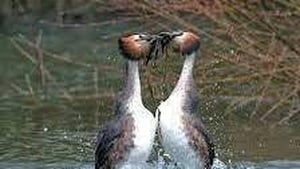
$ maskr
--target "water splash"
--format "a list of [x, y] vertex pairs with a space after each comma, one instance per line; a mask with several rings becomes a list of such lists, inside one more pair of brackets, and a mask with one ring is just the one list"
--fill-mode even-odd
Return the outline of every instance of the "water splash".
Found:
[[220, 160], [218, 158], [214, 159], [214, 160], [213, 164], [212, 169], [227, 169], [228, 168], [225, 163]]
[[[263, 162], [264, 163], [242, 162], [238, 162], [231, 164], [226, 165], [221, 161], [219, 159], [215, 159], [214, 164], [212, 169], [299, 169], [300, 167], [300, 161], [282, 161], [282, 160]], [[22, 162], [18, 163], [14, 162], [15, 163], [1, 162], [0, 160], [0, 168], [11, 169], [25, 169], [23, 168], [37, 169], [41, 168], [46, 169], [54, 169], [52, 168], [59, 169], [94, 169], [94, 164], [93, 162], [83, 163], [71, 163], [73, 162], [67, 163], [60, 163], [46, 164], [38, 162]], [[174, 165], [175, 164], [170, 164], [166, 165], [163, 161], [157, 161], [159, 162], [151, 163], [128, 164], [126, 164], [123, 169], [181, 169]]]

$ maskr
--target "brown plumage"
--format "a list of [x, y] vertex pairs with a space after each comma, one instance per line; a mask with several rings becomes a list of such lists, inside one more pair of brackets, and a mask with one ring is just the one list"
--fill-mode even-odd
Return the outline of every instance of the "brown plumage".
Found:
[[186, 114], [182, 116], [182, 121], [185, 127], [185, 134], [189, 141], [189, 144], [196, 152], [202, 159], [204, 162], [204, 166], [206, 169], [210, 169], [213, 163], [213, 159], [215, 158], [214, 149], [214, 145], [207, 132], [205, 127], [201, 121], [196, 117], [192, 114], [186, 113]]
[[149, 43], [147, 43], [148, 36], [136, 34], [137, 35], [128, 35], [124, 36], [119, 39], [119, 46], [123, 55], [126, 60], [126, 74], [124, 79], [125, 83], [123, 88], [120, 94], [116, 100], [115, 110], [116, 118], [102, 128], [104, 129], [99, 132], [95, 154], [95, 169], [115, 169], [121, 167], [127, 163], [146, 162], [151, 150], [155, 134], [156, 120], [150, 111], [145, 108], [142, 102], [139, 72], [139, 61], [137, 60], [144, 58], [145, 53], [147, 55]]
[[178, 45], [178, 49], [183, 55], [188, 54], [197, 50], [200, 46], [200, 40], [198, 36], [191, 32], [183, 32], [182, 35], [178, 36], [175, 37], [173, 41]]
[[133, 139], [134, 137], [133, 133], [134, 129], [134, 120], [131, 115], [127, 114], [123, 116], [121, 116], [115, 120], [111, 121], [104, 129], [99, 132], [98, 141], [98, 143], [95, 154], [96, 160], [95, 158], [96, 164], [95, 168], [98, 169], [111, 169], [119, 163], [120, 163], [126, 160], [126, 156], [128, 156], [128, 152], [134, 147]]
[[200, 118], [196, 116], [199, 108], [198, 105], [199, 99], [196, 86], [193, 77], [193, 68], [195, 60], [197, 56], [197, 51], [200, 46], [200, 41], [198, 36], [190, 32], [180, 32], [182, 33], [175, 32], [171, 37], [173, 36], [173, 43], [180, 54], [186, 57], [182, 69], [181, 74], [177, 83], [170, 96], [163, 102], [159, 105], [158, 110], [160, 113], [160, 130], [162, 134], [162, 143], [167, 153], [171, 155], [178, 164], [184, 168], [199, 169], [211, 169], [212, 167], [215, 156], [213, 142], [203, 124]]
[[119, 46], [120, 50], [125, 58], [132, 60], [139, 60], [145, 58], [149, 55], [150, 49], [150, 43], [149, 43], [146, 41], [145, 40], [146, 36], [141, 34], [136, 35], [138, 34], [130, 35], [131, 34], [123, 36], [119, 40]]

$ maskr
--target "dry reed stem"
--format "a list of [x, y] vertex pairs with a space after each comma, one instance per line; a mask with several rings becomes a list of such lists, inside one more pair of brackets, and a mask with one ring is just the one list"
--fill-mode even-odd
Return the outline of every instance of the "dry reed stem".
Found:
[[45, 78], [44, 61], [43, 56], [43, 52], [41, 51], [42, 37], [43, 32], [40, 30], [38, 35], [36, 39], [35, 49], [36, 49], [38, 64], [38, 71], [40, 76], [41, 84], [42, 88], [45, 89], [46, 80]]
[[261, 121], [265, 121], [265, 117], [266, 118], [274, 111], [280, 106], [284, 103], [291, 97], [297, 93], [299, 89], [298, 87], [294, 87], [296, 88], [289, 94], [285, 96], [281, 99], [275, 104], [273, 105], [271, 109], [269, 109], [266, 113], [262, 115], [260, 119]]
[[[47, 69], [47, 68], [43, 66], [43, 71], [46, 77], [50, 80], [58, 87], [60, 87], [61, 92], [63, 93], [64, 97], [70, 101], [72, 101], [72, 97], [68, 92], [68, 91], [58, 85], [57, 81], [51, 74]], [[35, 65], [39, 64], [38, 63], [38, 61], [34, 58], [23, 48], [17, 43], [15, 39], [11, 38], [10, 39], [10, 40], [16, 49], [24, 56], [28, 59]], [[33, 93], [33, 89], [29, 80], [30, 80], [28, 75], [27, 75], [28, 77], [25, 76], [26, 81], [29, 88], [31, 94], [35, 94]]]
[[13, 83], [12, 84], [11, 82], [10, 87], [15, 90], [18, 94], [23, 95], [28, 95], [29, 94], [28, 91], [27, 91], [23, 89], [19, 86]]
[[36, 59], [35, 59], [27, 52], [17, 43], [15, 39], [11, 38], [9, 39], [10, 41], [13, 45], [19, 52], [33, 63], [35, 64], [37, 63]]
[[94, 85], [95, 93], [97, 94], [99, 92], [98, 83], [98, 68], [96, 67], [94, 67], [93, 76]]
[[237, 97], [236, 99], [232, 100], [230, 104], [227, 107], [224, 112], [225, 117], [226, 116], [228, 115], [236, 109], [236, 108], [245, 106], [251, 102], [258, 100], [258, 99], [262, 97], [260, 96], [258, 97]]
[[[222, 1], [225, 13], [231, 17], [234, 21], [215, 18], [210, 18], [220, 27], [221, 31], [214, 35], [204, 32], [199, 31], [200, 29], [189, 23], [171, 11], [175, 9], [166, 8], [163, 12], [160, 7], [156, 8], [152, 5], [144, 1], [139, 7], [144, 8], [165, 19], [176, 23], [184, 27], [189, 28], [194, 31], [207, 36], [217, 43], [224, 44], [229, 43], [217, 37], [226, 34], [231, 38], [232, 42], [236, 44], [233, 54], [226, 54], [214, 53], [212, 56], [225, 62], [230, 63], [232, 70], [241, 69], [241, 72], [236, 71], [228, 77], [217, 76], [223, 68], [210, 70], [217, 73], [216, 79], [209, 76], [209, 69], [210, 65], [199, 65], [205, 67], [200, 69], [196, 68], [196, 72], [204, 72], [202, 81], [198, 83], [202, 86], [217, 83], [225, 83], [236, 82], [237, 84], [248, 82], [259, 79], [262, 82], [256, 88], [257, 93], [244, 93], [245, 97], [241, 100], [232, 100], [231, 105], [237, 106], [245, 105], [250, 102], [256, 101], [256, 107], [252, 112], [252, 117], [258, 112], [266, 97], [277, 97], [272, 100], [279, 100], [270, 109], [262, 114], [261, 120], [265, 120], [270, 115], [284, 103], [289, 102], [289, 98], [277, 98], [285, 94], [282, 89], [277, 90], [276, 86], [282, 86], [289, 90], [293, 84], [288, 84], [299, 78], [299, 66], [295, 63], [289, 61], [290, 58], [299, 59], [300, 54], [296, 43], [292, 44], [281, 34], [280, 29], [285, 29], [279, 24], [274, 24], [270, 19], [265, 17], [265, 13], [253, 12], [253, 10], [247, 7], [240, 7], [240, 4], [236, 2], [230, 3], [226, 1]], [[254, 29], [253, 24], [257, 25], [258, 29]], [[259, 97], [253, 97], [251, 96], [259, 94]], [[283, 80], [277, 84], [278, 79]], [[228, 32], [229, 27], [233, 28]], [[266, 44], [266, 40], [271, 43]], [[291, 92], [295, 94], [296, 90]], [[237, 26], [230, 27], [234, 24]], [[199, 16], [199, 13], [194, 14]], [[228, 108], [233, 108], [230, 105]], [[162, 22], [166, 27], [168, 26]], [[248, 73], [241, 73], [246, 71]], [[202, 89], [200, 91], [206, 91]]]
[[92, 65], [87, 63], [75, 61], [73, 59], [60, 55], [58, 55], [54, 53], [49, 52], [41, 48], [37, 48], [35, 44], [24, 37], [21, 37], [17, 38], [13, 38], [17, 41], [21, 43], [24, 43], [30, 47], [36, 50], [38, 50], [43, 54], [46, 56], [50, 56], [49, 57], [62, 62], [75, 65], [82, 66], [87, 68], [91, 68], [92, 66]]
[[[299, 61], [300, 57], [299, 40], [299, 30], [296, 30], [300, 25], [295, 19], [300, 13], [300, 5], [298, 1], [266, 1], [267, 5], [280, 5], [287, 8], [285, 11], [266, 9], [261, 5], [259, 1], [245, 3], [237, 0], [231, 1], [219, 1], [223, 10], [223, 16], [214, 17], [209, 14], [195, 1], [185, 1], [186, 4], [180, 6], [171, 2], [163, 1], [162, 5], [157, 6], [157, 2], [141, 1], [132, 0], [133, 4], [109, 8], [110, 11], [125, 10], [127, 15], [118, 20], [106, 21], [98, 23], [90, 23], [82, 25], [69, 24], [59, 26], [97, 26], [126, 21], [138, 21], [152, 25], [151, 32], [158, 29], [173, 30], [171, 24], [175, 25], [186, 30], [191, 30], [209, 39], [208, 42], [213, 47], [207, 46], [203, 50], [206, 58], [205, 63], [196, 65], [195, 74], [201, 77], [197, 84], [202, 87], [199, 91], [207, 98], [215, 97], [231, 101], [225, 112], [226, 115], [239, 106], [244, 106], [254, 101], [256, 105], [252, 110], [252, 117], [259, 116], [262, 121], [276, 116], [275, 112], [285, 105], [290, 105], [292, 96], [299, 100], [299, 90], [294, 87], [299, 86], [300, 76], [300, 72]], [[156, 100], [160, 100], [165, 96], [156, 85], [162, 82], [165, 84], [174, 84], [177, 79], [172, 76], [158, 78], [154, 76], [152, 72], [146, 72], [146, 82], [151, 97]], [[95, 78], [95, 72], [96, 66], [92, 64], [75, 61], [67, 57], [61, 56], [42, 49], [43, 58], [48, 57], [66, 63], [94, 69], [93, 77], [95, 92], [99, 92], [96, 87], [98, 79]], [[181, 11], [188, 12], [191, 18], [206, 17], [216, 26], [209, 31], [205, 31], [197, 26], [193, 21], [180, 16]], [[36, 64], [37, 60], [23, 50], [22, 46], [14, 41], [14, 45], [27, 59]], [[297, 114], [291, 109], [276, 124], [281, 124], [292, 119]], [[41, 48], [36, 46], [36, 42], [27, 41], [28, 39], [20, 37], [16, 42], [24, 44], [34, 49]], [[253, 90], [245, 91], [240, 91], [239, 86], [253, 82]], [[113, 67], [102, 67], [97, 69], [112, 71]], [[221, 89], [216, 89], [211, 84], [219, 84], [223, 85]], [[267, 110], [261, 111], [265, 105], [272, 107]], [[120, 33], [115, 33], [109, 37], [115, 37], [120, 36]], [[157, 18], [165, 20], [160, 22]], [[293, 37], [288, 33], [294, 33]], [[213, 61], [219, 61], [220, 64], [216, 63]], [[101, 4], [101, 2], [93, 1]], [[45, 76], [47, 77], [45, 69]]]
[[[72, 101], [79, 100], [93, 100], [97, 99], [101, 100], [105, 98], [115, 98], [116, 96], [117, 95], [113, 92], [101, 92], [103, 93], [93, 94], [78, 95], [76, 96], [72, 95]], [[69, 97], [68, 99], [65, 95], [58, 95], [57, 97], [61, 99], [65, 99], [69, 101]], [[101, 111], [96, 111], [99, 112]]]
[[158, 97], [153, 93], [155, 93], [154, 90], [155, 90], [154, 87], [151, 82], [152, 82], [152, 75], [147, 68], [146, 70], [145, 68], [146, 85], [147, 88], [150, 93], [150, 97], [153, 98], [151, 99], [156, 101], [160, 98]]
[[116, 20], [112, 20], [97, 22], [92, 22], [80, 24], [81, 23], [63, 23], [51, 22], [44, 20], [39, 22], [41, 23], [50, 26], [52, 26], [64, 28], [75, 28], [92, 27], [99, 27], [109, 25], [124, 23], [134, 21], [145, 19], [144, 17], [131, 17], [129, 18], [123, 18]]
[[[258, 90], [263, 90], [259, 93], [261, 93], [262, 99], [266, 94], [268, 89], [272, 82], [272, 80], [276, 74], [275, 74], [278, 68], [279, 63], [280, 65], [280, 60], [277, 60], [276, 64], [275, 62], [275, 66], [273, 66], [272, 70], [269, 71], [270, 73], [267, 78], [263, 83]], [[259, 99], [256, 103], [255, 107], [252, 112], [250, 117], [253, 117], [257, 112], [259, 108], [259, 105], [260, 107], [262, 102], [261, 99]], [[271, 55], [272, 55], [272, 51], [270, 50], [273, 50], [275, 46], [275, 44], [274, 46], [275, 40], [273, 39], [270, 44], [268, 53]], [[281, 58], [283, 55], [283, 53], [281, 53]]]
[[27, 86], [28, 89], [30, 94], [32, 95], [30, 96], [34, 96], [35, 94], [35, 92], [34, 92], [30, 78], [28, 74], [25, 74], [25, 79]]
[[288, 115], [283, 118], [276, 124], [281, 125], [282, 125], [288, 121], [294, 116], [299, 113], [300, 113], [300, 106], [297, 106], [299, 107], [293, 110], [289, 111]]

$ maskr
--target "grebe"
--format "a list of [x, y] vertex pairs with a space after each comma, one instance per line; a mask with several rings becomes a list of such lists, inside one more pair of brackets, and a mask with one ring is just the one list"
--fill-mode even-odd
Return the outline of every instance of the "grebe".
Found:
[[160, 114], [159, 120], [159, 124], [162, 140], [162, 145], [166, 152], [170, 154], [178, 165], [184, 168], [191, 169], [210, 169], [212, 165], [215, 156], [213, 143], [204, 126], [201, 120], [195, 116], [198, 108], [198, 96], [192, 73], [194, 63], [200, 44], [199, 38], [194, 34], [190, 32], [180, 32], [182, 33], [175, 32], [176, 36], [174, 36], [172, 41], [179, 47], [179, 51], [185, 58], [184, 64], [178, 81], [174, 89], [169, 97], [159, 105], [156, 111]]
[[126, 61], [126, 65], [125, 86], [122, 90], [120, 95], [117, 100], [116, 105], [116, 111], [117, 117], [103, 128], [99, 133], [97, 145], [95, 153], [95, 169], [116, 169], [125, 168], [129, 164], [135, 166], [135, 164], [146, 162], [151, 152], [154, 140], [157, 123], [157, 120], [150, 111], [145, 108], [142, 101], [140, 80], [139, 73], [139, 60], [149, 55], [151, 45], [149, 42], [151, 38], [150, 35], [139, 34], [129, 35], [124, 36], [119, 39], [119, 47]]

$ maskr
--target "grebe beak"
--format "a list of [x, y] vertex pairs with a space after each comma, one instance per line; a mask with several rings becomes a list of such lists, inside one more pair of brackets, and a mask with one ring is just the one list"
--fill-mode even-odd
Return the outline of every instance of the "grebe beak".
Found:
[[148, 35], [145, 39], [150, 42], [150, 50], [147, 57], [146, 58], [146, 66], [151, 59], [156, 59], [161, 56], [166, 55], [167, 55], [167, 51], [166, 48], [175, 37], [180, 36], [183, 34], [183, 31], [176, 31], [172, 32], [160, 32], [159, 34], [155, 35]]

